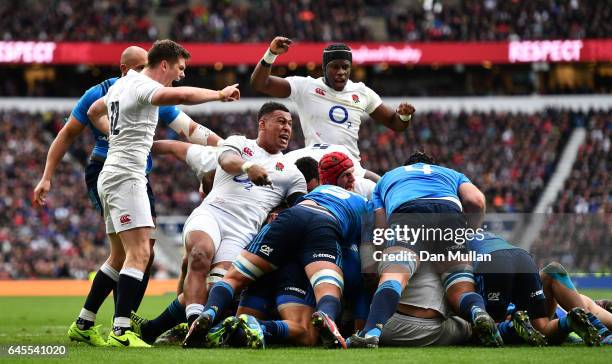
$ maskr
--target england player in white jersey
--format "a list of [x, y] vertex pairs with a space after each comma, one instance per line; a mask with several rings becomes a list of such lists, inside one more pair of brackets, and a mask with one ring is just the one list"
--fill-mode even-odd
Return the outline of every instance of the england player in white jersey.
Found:
[[130, 315], [136, 295], [139, 290], [150, 253], [149, 241], [154, 225], [147, 196], [145, 170], [158, 118], [158, 105], [195, 104], [211, 101], [232, 101], [238, 99], [240, 95], [236, 85], [227, 87], [221, 91], [216, 91], [191, 87], [170, 87], [173, 80], [184, 78], [185, 62], [191, 56], [182, 46], [170, 40], [156, 41], [147, 54], [148, 64], [141, 73], [130, 71], [110, 88], [106, 96], [92, 104], [87, 114], [90, 119], [97, 122], [107, 115], [110, 122], [109, 147], [108, 155], [98, 181], [98, 189], [103, 206], [105, 223], [111, 244], [125, 252], [125, 258], [117, 284], [117, 299], [113, 327], [108, 340], [108, 345], [123, 347], [149, 347], [130, 327]]
[[[299, 159], [305, 157], [310, 157], [319, 162], [324, 155], [336, 152], [341, 153], [349, 157], [353, 161], [350, 173], [353, 177], [351, 189], [341, 185], [341, 187], [357, 193], [365, 197], [370, 201], [376, 183], [369, 179], [365, 178], [366, 171], [360, 164], [358, 159], [352, 156], [349, 150], [344, 145], [337, 145], [318, 143], [285, 154], [285, 161], [289, 164], [293, 164]], [[336, 185], [336, 180], [331, 183]]]
[[272, 102], [263, 105], [258, 114], [259, 131], [256, 141], [242, 136], [230, 136], [218, 149], [218, 164], [212, 189], [200, 206], [194, 210], [185, 223], [183, 237], [188, 258], [188, 267], [184, 285], [185, 310], [189, 325], [193, 322], [202, 311], [207, 295], [206, 276], [210, 273], [221, 277], [235, 258], [256, 234], [270, 211], [285, 199], [290, 206], [306, 192], [306, 181], [296, 166], [285, 162], [281, 151], [287, 148], [291, 134], [291, 115], [284, 105]]
[[369, 115], [377, 122], [397, 132], [405, 130], [415, 111], [414, 107], [406, 103], [401, 103], [396, 111], [384, 104], [376, 93], [361, 82], [355, 83], [349, 79], [351, 70], [352, 54], [350, 48], [343, 44], [332, 44], [323, 50], [323, 71], [324, 77], [318, 78], [292, 76], [285, 78], [270, 76], [271, 66], [277, 56], [287, 52], [291, 42], [289, 38], [275, 37], [269, 48], [251, 76], [251, 85], [255, 90], [273, 97], [288, 98], [297, 104], [301, 127], [304, 133], [306, 145], [321, 143], [336, 144], [347, 147], [352, 157], [360, 161], [358, 145], [358, 133], [362, 120]]

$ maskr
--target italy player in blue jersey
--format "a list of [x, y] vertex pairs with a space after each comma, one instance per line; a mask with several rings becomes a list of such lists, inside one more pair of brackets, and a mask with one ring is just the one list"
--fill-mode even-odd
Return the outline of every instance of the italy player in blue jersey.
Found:
[[350, 347], [377, 347], [383, 326], [396, 311], [401, 295], [411, 277], [416, 271], [420, 261], [429, 260], [430, 256], [436, 257], [434, 265], [441, 277], [447, 298], [455, 312], [473, 324], [473, 330], [485, 346], [500, 346], [502, 342], [494, 322], [486, 312], [484, 301], [480, 295], [475, 292], [474, 279], [469, 260], [457, 253], [466, 253], [465, 244], [459, 238], [467, 231], [468, 225], [475, 229], [482, 223], [485, 205], [484, 195], [461, 173], [434, 164], [432, 158], [423, 153], [415, 153], [400, 167], [386, 173], [377, 184], [372, 195], [376, 218], [376, 228], [385, 231], [386, 241], [379, 263], [380, 281], [373, 298], [367, 322], [361, 333], [350, 336]]
[[[582, 299], [562, 266], [553, 263], [543, 269], [542, 275], [566, 287], [563, 297], [558, 297], [560, 289], [548, 289], [546, 293], [553, 297], [545, 297], [545, 291], [538, 268], [532, 256], [526, 251], [511, 244], [502, 237], [491, 233], [485, 233], [480, 237], [476, 237], [468, 242], [468, 249], [477, 254], [490, 255], [491, 260], [474, 262], [474, 273], [477, 284], [477, 290], [485, 300], [487, 310], [498, 325], [499, 330], [505, 342], [512, 343], [523, 340], [534, 346], [542, 346], [551, 343], [560, 344], [574, 330], [588, 346], [599, 345], [598, 327], [603, 335], [610, 335], [606, 327], [592, 313], [584, 311]], [[558, 319], [551, 320], [551, 313], [548, 307], [547, 298], [551, 298], [570, 303], [568, 314]], [[506, 321], [506, 311], [511, 302], [516, 306], [510, 320]]]
[[[89, 196], [95, 208], [102, 214], [102, 210], [97, 188], [97, 180], [105, 161], [108, 148], [108, 142], [105, 133], [95, 128], [87, 116], [88, 109], [95, 101], [104, 96], [118, 78], [110, 78], [87, 90], [79, 100], [67, 121], [52, 143], [49, 149], [43, 175], [34, 192], [34, 203], [38, 205], [46, 205], [46, 196], [51, 187], [51, 180], [57, 166], [72, 143], [88, 127], [93, 134], [95, 142], [90, 159], [85, 172], [85, 179]], [[120, 253], [123, 249], [114, 249], [111, 243], [110, 255], [108, 259], [96, 274], [84, 306], [77, 320], [71, 327], [69, 333], [70, 339], [86, 342], [94, 346], [104, 346], [105, 342], [99, 334], [94, 323], [97, 311], [105, 299], [115, 287], [118, 279], [121, 266], [122, 257]], [[194, 143], [216, 145], [220, 139], [217, 135], [206, 128], [196, 123], [174, 106], [159, 107], [159, 119], [178, 133]], [[130, 69], [141, 71], [147, 62], [147, 51], [139, 47], [131, 46], [123, 51], [120, 61], [120, 69], [123, 77]], [[152, 215], [155, 216], [154, 197], [151, 187], [147, 183], [147, 187]], [[135, 307], [138, 307], [146, 288], [144, 284]], [[152, 170], [152, 160], [149, 156], [147, 167], [147, 174]], [[142, 281], [148, 280], [148, 273]]]
[[[344, 286], [341, 249], [360, 239], [362, 219], [371, 211], [368, 201], [363, 197], [337, 186], [322, 185], [305, 195], [297, 205], [281, 212], [273, 222], [265, 226], [236, 259], [222, 281], [214, 285], [210, 291], [207, 303], [202, 314], [192, 325], [183, 345], [185, 347], [196, 347], [204, 345], [204, 337], [210, 329], [221, 317], [223, 311], [231, 305], [234, 294], [291, 259], [297, 258], [304, 269], [314, 291], [316, 307], [312, 317], [312, 325], [319, 330], [319, 334], [325, 346], [346, 348], [346, 343], [336, 327], [335, 320], [341, 308], [340, 300]], [[348, 156], [331, 153], [328, 161], [324, 157], [320, 162], [319, 166], [328, 162], [334, 164], [348, 160]]]

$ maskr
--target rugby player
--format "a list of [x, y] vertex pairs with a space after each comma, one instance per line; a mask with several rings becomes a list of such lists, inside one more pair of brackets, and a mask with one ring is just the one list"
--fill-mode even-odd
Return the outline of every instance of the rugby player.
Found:
[[212, 189], [200, 206], [193, 211], [184, 225], [183, 236], [188, 261], [183, 290], [183, 305], [179, 297], [167, 308], [168, 314], [173, 313], [174, 321], [167, 315], [167, 320], [153, 320], [139, 325], [143, 337], [149, 342], [166, 330], [171, 323], [181, 318], [176, 315], [177, 308], [183, 306], [188, 322], [193, 322], [202, 311], [208, 292], [206, 281], [213, 283], [225, 274], [234, 259], [255, 235], [271, 210], [285, 200], [290, 205], [306, 193], [306, 181], [295, 165], [284, 164], [282, 151], [288, 146], [291, 135], [291, 115], [286, 107], [278, 103], [270, 102], [262, 105], [258, 113], [258, 137], [254, 140], [239, 136], [229, 137], [218, 149], [218, 161]]
[[[468, 248], [479, 254], [491, 254], [491, 261], [474, 262], [474, 274], [476, 278], [478, 291], [485, 300], [487, 311], [496, 322], [500, 322], [498, 328], [505, 342], [511, 343], [520, 338], [534, 346], [542, 346], [548, 343], [562, 343], [572, 331], [576, 332], [588, 346], [598, 345], [600, 340], [597, 330], [591, 323], [588, 315], [582, 307], [582, 300], [576, 292], [566, 292], [561, 298], [567, 302], [573, 299], [567, 315], [559, 319], [549, 320], [555, 308], [547, 309], [546, 298], [555, 299], [553, 293], [544, 291], [538, 268], [534, 260], [528, 252], [509, 243], [501, 237], [490, 233], [484, 233], [482, 239], [476, 237], [468, 242]], [[569, 278], [564, 270], [559, 269], [558, 265], [552, 265], [543, 269], [546, 275], [562, 284], [571, 285]], [[506, 311], [510, 303], [515, 304], [515, 310], [510, 321], [505, 321]], [[550, 284], [550, 289], [557, 285]], [[592, 321], [597, 319], [592, 314]], [[567, 293], [574, 293], [571, 297]]]
[[[114, 77], [106, 80], [99, 84], [88, 89], [78, 102], [67, 121], [52, 143], [48, 152], [43, 175], [34, 191], [34, 204], [41, 206], [46, 204], [46, 196], [51, 188], [51, 181], [56, 168], [68, 149], [79, 135], [87, 128], [91, 130], [96, 141], [88, 164], [86, 168], [85, 179], [89, 196], [95, 208], [103, 214], [97, 190], [97, 179], [106, 158], [108, 147], [108, 141], [105, 134], [93, 126], [87, 115], [88, 109], [96, 100], [105, 95], [109, 87], [115, 83], [118, 78]], [[105, 346], [106, 342], [99, 333], [98, 327], [94, 326], [97, 311], [110, 292], [115, 289], [122, 258], [118, 253], [113, 250], [111, 245], [110, 256], [97, 272], [95, 276], [84, 306], [77, 319], [69, 329], [68, 335], [71, 340], [85, 342], [94, 346]], [[187, 115], [174, 106], [165, 106], [159, 108], [159, 119], [194, 143], [216, 145], [220, 139], [215, 133], [191, 120]], [[147, 51], [139, 47], [131, 46], [123, 51], [120, 60], [121, 77], [125, 75], [130, 69], [140, 71], [144, 68], [147, 60]], [[150, 266], [153, 260], [153, 253], [143, 279], [143, 286], [135, 304], [135, 310], [138, 308], [145, 292]], [[147, 180], [147, 188], [153, 217], [155, 217], [154, 199], [152, 191]], [[152, 167], [152, 161], [150, 158], [147, 164], [147, 175]]]
[[352, 65], [352, 54], [350, 48], [344, 44], [332, 44], [323, 50], [323, 71], [324, 77], [316, 79], [296, 76], [282, 78], [270, 75], [272, 65], [276, 58], [289, 50], [291, 40], [284, 37], [277, 37], [272, 40], [269, 48], [251, 75], [251, 86], [255, 90], [273, 97], [287, 98], [297, 104], [301, 125], [307, 146], [323, 143], [342, 145], [348, 148], [350, 155], [359, 162], [360, 156], [357, 140], [362, 117], [370, 116], [377, 122], [397, 132], [401, 132], [407, 128], [415, 110], [413, 106], [403, 101], [395, 111], [383, 103], [375, 92], [362, 83], [354, 83], [349, 79]]
[[[257, 318], [262, 329], [265, 343], [290, 343], [303, 346], [314, 346], [318, 340], [318, 334], [311, 322], [316, 304], [313, 290], [304, 271], [297, 259], [291, 259], [276, 270], [250, 285], [242, 292], [239, 306], [236, 315], [239, 319], [244, 313]], [[367, 308], [368, 304], [361, 277], [361, 265], [357, 243], [342, 248], [342, 269], [345, 283], [343, 299], [352, 303], [353, 319], [364, 320], [367, 316]], [[308, 180], [311, 176], [318, 184], [319, 178], [323, 184], [336, 185], [349, 190], [353, 165], [348, 156], [342, 153], [335, 152], [323, 155], [318, 166], [314, 158], [304, 157], [298, 160], [297, 164], [314, 164], [316, 174], [309, 174], [309, 170], [304, 168], [300, 169]], [[244, 336], [246, 332], [240, 328], [239, 320], [234, 317], [229, 317], [221, 323], [212, 328], [206, 336], [205, 347], [218, 347], [230, 342], [249, 343], [248, 338], [236, 339], [236, 337]], [[312, 191], [317, 185], [309, 185], [308, 192]], [[276, 216], [270, 216], [269, 221], [273, 221]], [[231, 337], [234, 330], [238, 333]]]
[[[429, 229], [444, 231], [451, 230], [453, 234], [465, 232], [469, 222], [471, 227], [475, 229], [481, 225], [484, 214], [485, 202], [484, 195], [462, 174], [450, 169], [434, 165], [432, 158], [423, 153], [414, 153], [403, 166], [386, 173], [377, 184], [373, 196], [377, 229], [384, 229], [388, 225], [394, 231], [408, 227], [421, 230], [423, 234]], [[382, 256], [399, 255], [402, 259], [382, 261], [379, 266], [380, 280], [373, 298], [367, 322], [361, 333], [350, 336], [351, 347], [377, 347], [384, 325], [397, 309], [401, 294], [412, 275], [416, 272], [423, 252], [444, 256], [433, 264], [441, 277], [448, 301], [455, 312], [473, 325], [473, 330], [485, 346], [501, 346], [502, 342], [494, 321], [487, 313], [483, 299], [475, 290], [474, 279], [469, 261], [463, 258], [452, 258], [450, 252], [467, 252], [464, 245], [444, 233], [432, 238], [397, 236], [387, 240]], [[467, 218], [463, 212], [472, 215]]]
[[[367, 200], [361, 196], [337, 186], [321, 185], [305, 196], [299, 204], [281, 212], [273, 222], [262, 229], [236, 259], [222, 281], [215, 284], [211, 290], [204, 311], [192, 325], [184, 343], [184, 347], [202, 346], [205, 336], [214, 324], [220, 320], [223, 311], [231, 304], [235, 291], [240, 291], [251, 283], [296, 257], [304, 269], [314, 291], [316, 302], [316, 309], [311, 318], [313, 324], [319, 331], [320, 336], [326, 346], [346, 348], [346, 344], [339, 332], [334, 321], [339, 313], [341, 306], [340, 300], [344, 284], [342, 272], [340, 268], [342, 256], [339, 245], [346, 245], [356, 241], [361, 233], [361, 222], [363, 217], [369, 210]], [[260, 330], [251, 330], [250, 338], [254, 342], [251, 347], [263, 347], [263, 335], [258, 335]]]
[[[352, 188], [342, 187], [346, 189], [357, 193], [371, 200], [372, 195], [375, 185], [374, 181], [379, 179], [380, 177], [372, 172], [364, 170], [360, 164], [358, 159], [354, 158], [346, 147], [342, 145], [335, 145], [319, 143], [287, 153], [285, 156], [286, 163], [293, 163], [300, 158], [306, 156], [310, 157], [319, 162], [324, 155], [336, 152], [344, 154], [351, 158], [353, 169], [350, 173], [353, 177]], [[328, 184], [336, 184], [334, 181]], [[369, 178], [363, 177], [367, 175]]]
[[142, 287], [143, 276], [150, 257], [150, 237], [154, 224], [146, 190], [146, 177], [145, 170], [158, 119], [158, 105], [197, 104], [212, 101], [233, 101], [239, 99], [240, 94], [235, 84], [219, 91], [190, 87], [170, 87], [172, 82], [184, 78], [185, 62], [191, 56], [182, 46], [170, 40], [156, 41], [147, 55], [147, 64], [141, 73], [130, 70], [127, 74], [112, 85], [105, 96], [92, 104], [87, 114], [94, 125], [101, 125], [100, 120], [108, 116], [109, 124], [109, 148], [106, 161], [98, 180], [98, 189], [102, 204], [107, 232], [113, 248], [126, 254], [117, 282], [117, 298], [113, 326], [107, 342], [110, 346], [129, 347], [151, 347], [131, 330], [129, 316], [134, 307], [135, 299]]

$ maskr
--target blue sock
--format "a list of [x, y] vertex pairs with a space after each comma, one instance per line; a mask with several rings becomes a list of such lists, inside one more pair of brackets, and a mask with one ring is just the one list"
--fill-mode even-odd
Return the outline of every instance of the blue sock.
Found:
[[233, 288], [228, 284], [222, 281], [215, 284], [210, 291], [209, 295], [208, 300], [204, 308], [203, 313], [209, 316], [214, 323], [217, 313], [222, 312], [232, 304], [234, 293]]
[[363, 330], [364, 336], [380, 336], [381, 334], [382, 327], [395, 312], [401, 295], [401, 285], [399, 281], [395, 280], [389, 280], [380, 284], [373, 297], [367, 321]]
[[478, 293], [472, 292], [467, 292], [461, 295], [459, 304], [460, 308], [459, 315], [466, 320], [473, 323], [474, 322], [475, 314], [482, 311], [486, 312], [485, 304], [483, 298]]
[[608, 329], [596, 316], [589, 312], [587, 315], [589, 322], [597, 329], [600, 336], [606, 336], [610, 333]]
[[321, 298], [316, 307], [316, 311], [321, 311], [328, 315], [331, 319], [335, 321], [341, 309], [341, 303], [339, 299], [331, 295], [326, 295]]
[[504, 321], [497, 324], [497, 327], [504, 342], [508, 344], [517, 344], [522, 343], [522, 339], [518, 336], [514, 328], [512, 321]]
[[567, 314], [566, 316], [559, 318], [559, 323], [558, 321], [559, 328], [563, 333], [568, 334], [572, 331], [572, 330], [569, 325], [568, 318]]
[[285, 342], [289, 335], [289, 328], [286, 322], [279, 320], [271, 320], [267, 321], [259, 321], [264, 333], [266, 343], [280, 343]]
[[185, 308], [176, 297], [168, 306], [157, 318], [149, 321], [141, 327], [142, 338], [147, 342], [154, 341], [159, 335], [180, 323], [186, 322], [187, 320], [185, 313]]

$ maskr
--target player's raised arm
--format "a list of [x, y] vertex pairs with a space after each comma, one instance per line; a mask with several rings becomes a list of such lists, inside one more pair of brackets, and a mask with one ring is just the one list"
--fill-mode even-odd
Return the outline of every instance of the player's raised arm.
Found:
[[87, 111], [87, 115], [91, 122], [94, 127], [106, 135], [109, 135], [110, 125], [107, 115], [107, 107], [104, 98], [100, 98], [93, 103]]
[[253, 89], [257, 91], [273, 97], [286, 98], [290, 96], [291, 92], [291, 87], [288, 81], [282, 78], [270, 75], [271, 71], [271, 67], [273, 63], [278, 56], [287, 52], [292, 42], [289, 38], [281, 37], [280, 36], [274, 38], [262, 59], [256, 66], [251, 76], [250, 84]]
[[383, 103], [378, 106], [370, 115], [375, 121], [397, 132], [400, 132], [408, 128], [416, 109], [411, 105], [403, 101], [395, 111]]
[[228, 102], [240, 100], [240, 92], [236, 84], [225, 87], [223, 90], [213, 90], [201, 88], [184, 86], [180, 87], [164, 87], [156, 91], [151, 99], [151, 104], [158, 106], [167, 105], [177, 105], [181, 104], [186, 105], [194, 105], [214, 101]]
[[252, 162], [245, 162], [243, 158], [236, 152], [231, 150], [226, 150], [219, 155], [218, 162], [222, 169], [229, 174], [234, 175], [239, 175], [243, 173], [246, 173], [251, 181], [256, 185], [260, 186], [265, 185], [270, 185], [271, 183], [268, 177], [267, 171], [261, 166]]
[[74, 116], [71, 115], [66, 123], [53, 141], [49, 149], [42, 178], [34, 189], [34, 194], [33, 201], [35, 205], [41, 206], [46, 204], [46, 196], [51, 187], [51, 180], [57, 166], [62, 159], [68, 149], [72, 144], [77, 136], [85, 129], [85, 125], [76, 120]]

